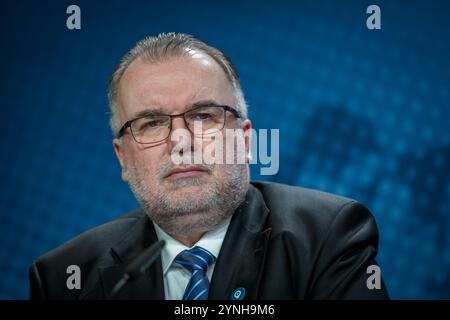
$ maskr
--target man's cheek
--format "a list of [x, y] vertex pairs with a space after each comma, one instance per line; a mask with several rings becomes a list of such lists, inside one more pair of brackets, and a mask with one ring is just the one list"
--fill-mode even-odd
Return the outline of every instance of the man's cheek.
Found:
[[216, 181], [223, 181], [229, 178], [227, 174], [226, 165], [224, 164], [216, 164], [212, 170], [211, 177]]
[[202, 163], [209, 165], [219, 164], [223, 164], [224, 154], [223, 140], [219, 138], [210, 137], [207, 141], [203, 143], [203, 147], [201, 151], [202, 153]]

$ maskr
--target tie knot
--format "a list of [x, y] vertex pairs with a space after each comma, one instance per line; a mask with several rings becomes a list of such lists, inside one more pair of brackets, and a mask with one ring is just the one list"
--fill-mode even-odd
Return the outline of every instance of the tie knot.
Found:
[[207, 268], [214, 262], [216, 258], [212, 253], [205, 249], [197, 246], [189, 250], [185, 250], [178, 254], [175, 259], [175, 262], [180, 264], [192, 273], [197, 270], [201, 271], [206, 272]]

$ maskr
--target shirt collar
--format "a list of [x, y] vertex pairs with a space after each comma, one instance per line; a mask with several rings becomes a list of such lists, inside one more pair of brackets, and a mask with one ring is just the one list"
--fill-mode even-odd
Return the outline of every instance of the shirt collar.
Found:
[[166, 233], [162, 228], [153, 221], [154, 227], [159, 240], [164, 240], [166, 243], [161, 254], [163, 273], [165, 275], [171, 266], [173, 261], [178, 254], [184, 250], [190, 249], [196, 246], [199, 246], [206, 249], [210, 252], [217, 258], [219, 254], [221, 247], [229, 225], [231, 219], [231, 215], [223, 222], [220, 225], [204, 234], [198, 242], [191, 247], [186, 246]]

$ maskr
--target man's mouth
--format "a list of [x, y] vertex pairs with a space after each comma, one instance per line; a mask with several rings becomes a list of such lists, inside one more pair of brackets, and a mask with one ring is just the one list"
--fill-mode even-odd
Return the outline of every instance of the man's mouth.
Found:
[[205, 173], [207, 173], [207, 170], [201, 167], [197, 166], [191, 166], [187, 167], [181, 167], [172, 169], [169, 173], [165, 178], [172, 180], [180, 179], [185, 178], [199, 176]]

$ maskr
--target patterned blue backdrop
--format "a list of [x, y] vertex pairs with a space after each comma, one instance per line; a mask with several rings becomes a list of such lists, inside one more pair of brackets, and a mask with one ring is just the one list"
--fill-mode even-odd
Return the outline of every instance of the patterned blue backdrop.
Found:
[[[450, 3], [446, 1], [214, 1], [1, 1], [1, 60], [0, 237], [0, 299], [26, 299], [28, 295], [27, 268], [33, 259], [83, 231], [111, 219], [138, 205], [122, 180], [112, 147], [108, 121], [106, 89], [110, 73], [120, 57], [132, 44], [145, 35], [171, 31], [190, 33], [222, 49], [233, 59], [239, 70], [255, 128], [280, 128], [280, 170], [276, 176], [259, 176], [258, 166], [251, 167], [253, 178], [316, 188], [358, 199], [370, 208], [377, 220], [381, 234], [379, 260], [392, 297], [397, 299], [424, 298], [450, 298], [450, 183], [450, 99], [449, 95], [450, 73]], [[382, 29], [371, 31], [366, 28], [366, 6], [376, 3], [381, 7]], [[82, 29], [69, 31], [66, 27], [66, 7], [74, 3], [80, 6]]]

